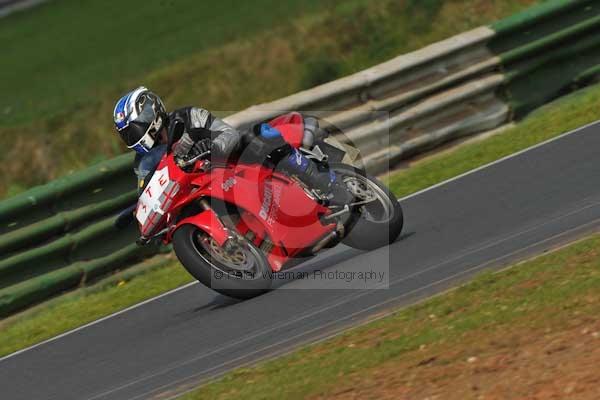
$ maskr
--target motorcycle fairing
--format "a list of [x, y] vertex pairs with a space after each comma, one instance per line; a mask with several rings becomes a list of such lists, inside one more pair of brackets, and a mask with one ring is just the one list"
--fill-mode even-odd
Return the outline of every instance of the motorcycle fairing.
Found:
[[179, 191], [180, 187], [176, 181], [170, 179], [168, 166], [161, 164], [161, 168], [156, 171], [140, 196], [135, 211], [135, 215], [140, 225], [140, 231], [142, 235], [147, 237], [151, 235], [161, 223], [163, 221], [165, 212], [169, 210], [172, 203]]
[[[312, 198], [295, 182], [283, 175], [274, 172], [270, 169], [255, 165], [237, 165], [232, 168], [214, 168], [209, 175], [205, 175], [191, 183], [200, 187], [193, 196], [206, 196], [234, 204], [240, 209], [245, 211], [242, 215], [242, 221], [247, 212], [261, 223], [269, 239], [277, 246], [281, 245], [291, 253], [309, 247], [321, 237], [331, 231], [331, 226], [325, 226], [320, 222], [319, 217], [330, 212], [329, 209], [319, 204]], [[206, 182], [206, 178], [210, 178], [210, 182]]]
[[294, 148], [299, 148], [302, 144], [304, 132], [304, 120], [302, 115], [297, 112], [292, 112], [277, 117], [268, 122], [270, 126], [277, 129], [281, 134], [284, 140]]
[[[164, 174], [156, 174], [150, 179], [159, 182], [159, 187], [163, 188], [160, 199], [150, 211], [144, 223], [140, 223], [140, 228], [144, 237], [150, 238], [165, 227], [169, 228], [164, 242], [170, 242], [173, 232], [182, 224], [194, 224], [214, 238], [222, 246], [231, 234], [212, 210], [205, 210], [193, 216], [174, 222], [183, 208], [201, 198], [218, 199], [234, 205], [241, 211], [241, 217], [235, 228], [240, 232], [252, 231], [255, 235], [254, 244], [260, 247], [266, 243], [270, 243], [265, 252], [273, 270], [277, 271], [291, 258], [302, 251], [310, 248], [334, 228], [333, 224], [323, 225], [320, 221], [320, 217], [332, 212], [307, 194], [299, 184], [286, 176], [259, 165], [238, 164], [214, 165], [208, 174], [200, 171], [190, 173], [182, 171], [176, 164], [172, 156], [166, 156], [159, 164], [157, 172], [166, 171], [166, 183]], [[137, 215], [143, 202], [138, 202]]]
[[[185, 218], [177, 223], [177, 227], [187, 224], [191, 224], [196, 226], [205, 232], [209, 233], [212, 238], [222, 247], [230, 237], [230, 234], [225, 226], [221, 222], [218, 216], [212, 210], [207, 210], [198, 214]], [[172, 230], [175, 231], [176, 228]]]

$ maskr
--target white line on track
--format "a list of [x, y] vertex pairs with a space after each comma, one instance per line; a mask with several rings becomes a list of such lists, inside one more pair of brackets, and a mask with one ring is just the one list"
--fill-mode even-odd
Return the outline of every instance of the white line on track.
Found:
[[571, 131], [562, 134], [527, 148], [511, 154], [489, 163], [468, 171], [455, 177], [446, 180], [401, 198], [400, 201], [415, 197], [425, 192], [432, 190], [441, 186], [460, 179], [466, 176], [477, 172], [489, 167], [500, 163], [518, 156], [548, 144], [559, 140], [565, 138], [565, 137], [578, 132], [596, 124], [600, 123], [600, 121], [595, 121]]
[[106, 320], [127, 312], [134, 309], [142, 306], [153, 301], [187, 288], [198, 283], [197, 281], [194, 281], [154, 297], [133, 305], [124, 309], [91, 322], [41, 342], [21, 350], [15, 352], [0, 358], [0, 362], [17, 355], [43, 345], [84, 329], [102, 322]]
[[[464, 173], [401, 198], [399, 201], [403, 201], [422, 194], [482, 170], [505, 161], [564, 138], [599, 123], [599, 121], [595, 121], [571, 131], [565, 133], [499, 159]], [[10, 354], [0, 358], [1, 362], [38, 347], [52, 342], [97, 324], [114, 317], [125, 313], [149, 303], [177, 292], [199, 283], [195, 281], [139, 303], [122, 310], [106, 316], [56, 336]]]

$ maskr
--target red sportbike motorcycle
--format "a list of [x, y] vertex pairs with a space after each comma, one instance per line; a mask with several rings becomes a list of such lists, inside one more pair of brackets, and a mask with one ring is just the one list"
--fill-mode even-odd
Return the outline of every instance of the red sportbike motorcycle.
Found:
[[399, 235], [403, 224], [402, 208], [396, 198], [380, 181], [354, 166], [340, 162], [346, 152], [319, 139], [310, 149], [301, 148], [300, 136], [303, 131], [303, 120], [299, 113], [290, 113], [268, 122], [270, 126], [278, 129], [285, 140], [323, 168], [329, 168], [353, 196], [354, 202], [343, 207], [330, 207], [324, 194], [306, 185], [294, 176], [288, 176], [264, 165], [227, 162], [214, 162], [208, 158], [208, 153], [190, 155], [184, 160], [176, 160], [172, 153], [166, 153], [139, 198], [135, 214], [141, 233], [140, 243], [160, 238], [165, 244], [172, 243], [176, 255], [185, 268], [200, 282], [218, 292], [235, 298], [249, 298], [269, 290], [273, 274], [292, 265], [294, 260], [314, 255], [324, 248], [332, 247], [341, 242], [355, 248], [369, 250], [392, 243]]

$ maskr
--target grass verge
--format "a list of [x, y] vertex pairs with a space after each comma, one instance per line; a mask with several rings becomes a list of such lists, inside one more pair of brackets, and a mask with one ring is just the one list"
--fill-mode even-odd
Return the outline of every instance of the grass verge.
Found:
[[600, 280], [600, 235], [595, 236], [499, 273], [485, 272], [469, 284], [398, 312], [393, 315], [346, 332], [322, 343], [305, 347], [289, 355], [248, 368], [241, 368], [182, 397], [186, 400], [209, 399], [265, 399], [350, 398], [403, 399], [432, 398], [455, 399], [482, 398], [562, 398], [563, 394], [577, 393], [583, 398], [593, 398], [597, 385], [596, 363], [600, 358], [599, 344]]
[[[550, 138], [595, 120], [597, 116], [596, 106], [600, 101], [600, 84], [561, 99], [540, 109], [515, 127], [496, 136], [449, 151], [414, 163], [411, 167], [389, 177], [390, 186], [398, 196], [409, 194]], [[166, 268], [149, 271], [145, 274], [136, 277], [126, 284], [119, 286], [113, 282], [105, 285], [99, 284], [93, 287], [70, 293], [0, 322], [0, 355], [4, 355], [54, 336], [169, 290], [190, 281], [190, 277], [180, 266], [173, 264]]]
[[[319, 12], [323, 4], [317, 0], [255, 0], [251, 2], [194, 0], [161, 1], [153, 4], [143, 0], [120, 0], [118, 7], [111, 7], [93, 0], [55, 0], [51, 3], [45, 4], [5, 17], [0, 25], [0, 38], [5, 56], [1, 68], [3, 89], [0, 93], [0, 112], [8, 117], [0, 119], [0, 125], [14, 125], [58, 114], [99, 89], [132, 80], [197, 52], [219, 47], [228, 42], [272, 29], [274, 24], [283, 25], [291, 20]], [[327, 1], [326, 6], [335, 6], [335, 1]]]

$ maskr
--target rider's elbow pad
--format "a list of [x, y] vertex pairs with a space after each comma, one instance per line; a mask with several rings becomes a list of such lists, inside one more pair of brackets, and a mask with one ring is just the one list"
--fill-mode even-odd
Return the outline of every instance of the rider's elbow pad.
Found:
[[230, 154], [235, 151], [238, 147], [240, 139], [240, 134], [236, 131], [231, 132], [226, 132], [222, 133], [213, 140], [213, 148], [217, 154], [226, 155]]

